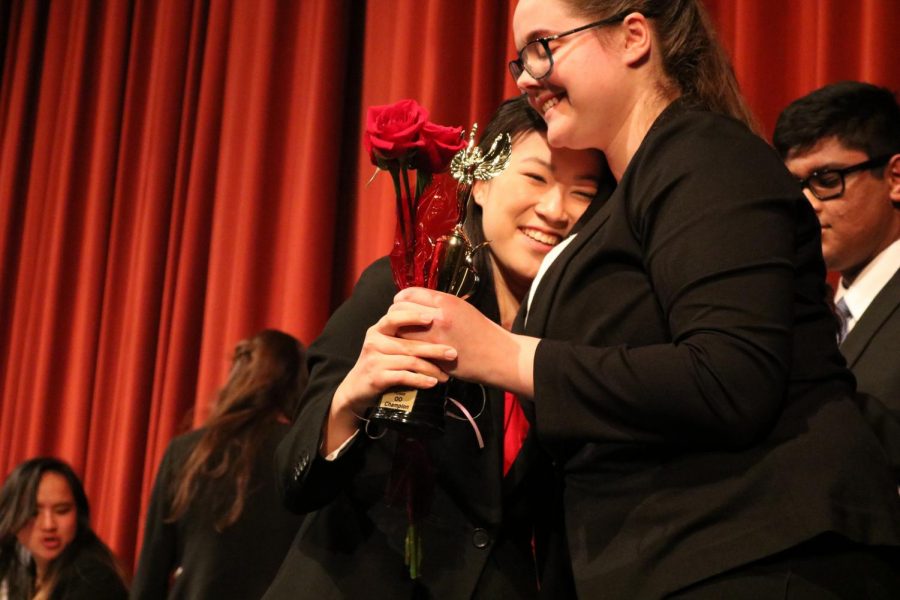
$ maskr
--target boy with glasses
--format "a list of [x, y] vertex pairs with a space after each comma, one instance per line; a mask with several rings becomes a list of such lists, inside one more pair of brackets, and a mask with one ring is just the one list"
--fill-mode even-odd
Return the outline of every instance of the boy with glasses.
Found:
[[789, 169], [799, 180], [820, 221], [823, 255], [828, 268], [840, 272], [840, 282], [835, 294], [836, 311], [841, 318], [840, 348], [857, 378], [859, 391], [877, 397], [896, 415], [900, 415], [900, 244], [900, 107], [894, 94], [887, 89], [861, 82], [842, 82], [823, 87], [793, 102], [780, 115], [774, 133], [774, 144]]

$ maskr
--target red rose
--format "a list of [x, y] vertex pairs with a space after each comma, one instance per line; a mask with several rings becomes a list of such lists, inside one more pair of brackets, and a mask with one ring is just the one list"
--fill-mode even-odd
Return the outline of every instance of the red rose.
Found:
[[370, 107], [367, 112], [366, 127], [364, 138], [364, 145], [374, 165], [381, 166], [378, 159], [398, 159], [423, 146], [421, 132], [428, 119], [428, 111], [410, 98], [388, 105]]
[[423, 146], [418, 152], [415, 158], [414, 167], [429, 173], [438, 173], [445, 170], [456, 153], [467, 145], [462, 138], [462, 128], [441, 126], [427, 121], [422, 129]]

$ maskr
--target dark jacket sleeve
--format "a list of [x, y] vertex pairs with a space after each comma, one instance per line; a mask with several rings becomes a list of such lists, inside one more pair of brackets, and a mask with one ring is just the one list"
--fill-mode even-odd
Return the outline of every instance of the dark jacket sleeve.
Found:
[[[720, 119], [703, 122], [684, 120], [653, 134], [635, 157], [612, 200], [624, 207], [589, 244], [579, 249], [595, 261], [584, 272], [607, 279], [610, 285], [596, 291], [614, 296], [609, 305], [620, 324], [592, 329], [590, 307], [584, 298], [561, 310], [575, 313], [557, 317], [578, 324], [572, 338], [544, 339], [535, 355], [535, 407], [540, 430], [545, 434], [580, 441], [619, 441], [713, 447], [744, 447], [765, 435], [784, 405], [791, 361], [795, 303], [795, 275], [800, 269], [816, 275], [813, 233], [805, 240], [810, 265], [797, 265], [798, 221], [808, 230], [815, 226], [814, 218], [774, 153], [761, 140]], [[635, 288], [648, 290], [642, 295], [627, 295]], [[625, 331], [618, 339], [608, 331]]]
[[894, 474], [895, 479], [900, 486], [900, 415], [890, 410], [878, 399], [870, 395], [861, 392], [855, 397], [866, 421], [873, 430], [881, 443]]
[[147, 514], [142, 548], [132, 587], [132, 599], [158, 599], [167, 597], [170, 577], [177, 564], [177, 543], [176, 524], [165, 521], [170, 505], [172, 470], [178, 463], [175, 446], [177, 438], [168, 447], [161, 462], [155, 481]]
[[359, 466], [362, 459], [361, 450], [368, 440], [361, 433], [337, 461], [329, 462], [320, 456], [321, 432], [335, 391], [357, 360], [368, 328], [373, 325], [386, 313], [396, 292], [387, 258], [382, 258], [371, 265], [361, 276], [351, 296], [331, 317], [322, 333], [309, 348], [310, 382], [302, 399], [300, 411], [296, 420], [278, 448], [275, 459], [285, 503], [290, 510], [301, 513], [313, 511], [327, 503], [336, 496]]
[[87, 555], [76, 559], [71, 577], [62, 581], [52, 595], [53, 600], [124, 600], [128, 598], [128, 591], [120, 576], [113, 567], [101, 559]]

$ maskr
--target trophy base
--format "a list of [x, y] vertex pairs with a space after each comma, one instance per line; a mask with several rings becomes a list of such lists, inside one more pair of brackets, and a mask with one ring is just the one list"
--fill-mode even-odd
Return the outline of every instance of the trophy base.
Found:
[[422, 390], [411, 389], [393, 390], [385, 393], [368, 415], [369, 421], [386, 428], [395, 430], [408, 437], [421, 438], [431, 438], [439, 436], [444, 433], [444, 405], [447, 389], [447, 384], [440, 384], [433, 388]]

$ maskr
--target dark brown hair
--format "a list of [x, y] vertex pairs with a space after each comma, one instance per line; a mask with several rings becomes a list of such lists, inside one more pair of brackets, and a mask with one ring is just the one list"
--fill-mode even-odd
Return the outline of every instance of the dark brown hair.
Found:
[[708, 15], [699, 0], [563, 0], [577, 14], [593, 20], [620, 15], [624, 17], [633, 12], [641, 13], [652, 22], [660, 47], [664, 72], [685, 99], [711, 111], [730, 116], [745, 123], [752, 129], [757, 129], [755, 119], [741, 94], [730, 60], [718, 40]]
[[[520, 135], [532, 132], [546, 134], [547, 126], [543, 119], [529, 106], [526, 96], [522, 95], [503, 101], [481, 132], [479, 147], [483, 153], [487, 153], [497, 136], [508, 132], [514, 143]], [[477, 306], [481, 306], [486, 294], [494, 294], [492, 265], [489, 259], [489, 250], [485, 246], [476, 252], [473, 260], [476, 271], [479, 275], [480, 282], [471, 300]], [[470, 200], [465, 225], [466, 233], [475, 248], [486, 242], [482, 220], [482, 207]]]
[[203, 484], [214, 483], [225, 487], [226, 495], [234, 500], [216, 517], [215, 528], [220, 531], [235, 523], [244, 509], [250, 477], [257, 451], [279, 417], [294, 418], [298, 399], [308, 380], [304, 346], [296, 338], [278, 330], [267, 329], [236, 345], [228, 381], [219, 394], [202, 436], [186, 460], [174, 484], [173, 499], [168, 521], [175, 521], [185, 514]]
[[122, 571], [111, 551], [91, 529], [89, 505], [82, 483], [71, 467], [63, 461], [49, 457], [37, 457], [19, 464], [9, 475], [0, 489], [0, 581], [7, 580], [9, 598], [30, 598], [34, 595], [35, 574], [32, 560], [21, 553], [17, 535], [36, 514], [38, 488], [44, 475], [49, 472], [56, 473], [65, 479], [73, 495], [76, 513], [76, 536], [48, 567], [43, 587], [48, 590], [47, 597], [51, 597], [58, 583], [74, 577], [75, 559], [82, 554], [92, 554], [97, 561], [106, 564], [122, 578]]
[[[862, 151], [872, 158], [900, 153], [900, 105], [895, 94], [890, 89], [863, 82], [844, 81], [822, 87], [792, 102], [779, 116], [774, 130], [773, 143], [783, 160], [792, 152], [806, 153], [825, 138], [835, 137], [846, 148]], [[871, 171], [880, 178], [884, 168], [878, 168]]]

